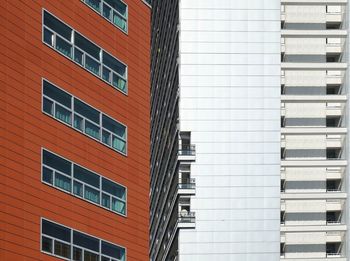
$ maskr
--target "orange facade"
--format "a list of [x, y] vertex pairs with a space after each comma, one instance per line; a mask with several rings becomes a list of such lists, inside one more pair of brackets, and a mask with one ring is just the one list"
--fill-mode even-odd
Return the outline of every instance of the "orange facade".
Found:
[[[0, 261], [36, 260], [61, 260], [41, 252], [40, 243], [40, 219], [44, 218], [127, 248], [127, 261], [148, 260], [149, 188], [149, 117], [150, 76], [149, 65], [150, 41], [150, 8], [141, 0], [123, 0], [128, 6], [128, 33], [123, 32], [79, 0], [6, 0], [0, 2], [1, 11], [0, 18], [0, 53], [1, 75], [0, 116], [1, 122], [0, 135]], [[41, 177], [41, 153], [43, 147], [103, 176], [127, 187], [127, 217], [122, 216], [61, 191], [43, 183]], [[42, 17], [43, 9], [48, 11], [118, 59], [128, 66], [128, 94], [125, 95], [43, 43], [42, 36]], [[127, 157], [46, 115], [42, 111], [42, 82], [44, 78], [102, 112], [121, 122], [127, 126]]]

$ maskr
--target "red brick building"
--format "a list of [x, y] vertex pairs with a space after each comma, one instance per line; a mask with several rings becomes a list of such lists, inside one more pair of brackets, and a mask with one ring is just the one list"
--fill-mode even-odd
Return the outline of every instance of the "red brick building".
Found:
[[150, 68], [149, 64], [150, 44], [150, 8], [143, 0], [71, 0], [67, 1], [47, 0], [36, 1], [22, 0], [1, 0], [0, 29], [1, 90], [0, 101], [1, 136], [0, 149], [0, 261], [39, 260], [58, 260], [62, 258], [70, 260], [148, 260], [149, 188], [149, 130]]

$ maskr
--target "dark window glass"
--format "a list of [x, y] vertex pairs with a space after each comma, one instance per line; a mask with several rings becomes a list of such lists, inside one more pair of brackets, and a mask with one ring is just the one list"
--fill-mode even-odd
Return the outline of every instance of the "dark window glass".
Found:
[[45, 98], [43, 98], [43, 111], [51, 115], [53, 115], [53, 102]]
[[73, 260], [76, 261], [82, 261], [82, 249], [74, 247], [73, 250]]
[[68, 124], [71, 125], [71, 112], [63, 107], [56, 103], [55, 108], [55, 117], [60, 120], [63, 121]]
[[42, 220], [42, 233], [53, 237], [70, 243], [71, 242], [70, 229], [64, 227], [46, 220]]
[[69, 192], [71, 192], [71, 179], [56, 172], [55, 175], [55, 186], [65, 190]]
[[50, 253], [54, 252], [52, 250], [52, 239], [48, 238], [44, 236], [42, 236], [42, 250], [46, 252]]
[[85, 121], [85, 133], [97, 139], [100, 139], [100, 127], [87, 121]]
[[43, 153], [43, 163], [48, 166], [53, 168], [64, 173], [68, 175], [71, 175], [71, 164], [70, 162], [55, 155], [49, 152], [44, 150]]
[[119, 136], [120, 137], [125, 138], [125, 134], [126, 134], [125, 130], [126, 130], [125, 126], [124, 126], [120, 124], [108, 117], [104, 115], [102, 117], [102, 123], [103, 127], [115, 134]]
[[50, 14], [48, 12], [44, 11], [44, 24], [54, 31], [68, 40], [71, 41], [71, 39], [72, 29], [60, 21]]
[[43, 84], [43, 93], [47, 96], [58, 102], [63, 105], [69, 108], [71, 108], [71, 95], [70, 95], [56, 87], [46, 81], [44, 81]]
[[126, 16], [127, 10], [127, 6], [125, 4], [118, 0], [105, 0], [106, 4], [107, 3], [115, 9], [124, 16]]
[[124, 260], [124, 258], [125, 250], [122, 248], [112, 244], [108, 243], [104, 241], [102, 241], [102, 250], [101, 248], [102, 254], [103, 254], [119, 259]]
[[74, 111], [85, 117], [94, 122], [98, 124], [100, 123], [100, 113], [96, 110], [86, 104], [82, 102], [77, 99], [74, 99]]
[[75, 45], [82, 49], [84, 51], [89, 54], [93, 57], [98, 60], [100, 60], [100, 51], [101, 49], [91, 42], [81, 35], [79, 33], [75, 32]]
[[103, 177], [102, 184], [102, 190], [111, 194], [122, 199], [125, 199], [125, 188], [114, 183], [104, 178]]
[[56, 49], [64, 55], [69, 57], [72, 58], [72, 45], [59, 37], [56, 37]]
[[99, 191], [91, 188], [87, 186], [85, 186], [85, 196], [84, 194], [85, 199], [89, 200], [98, 204], [100, 204], [100, 195]]
[[84, 261], [98, 261], [99, 259], [99, 255], [90, 252], [85, 250], [84, 253]]
[[66, 244], [63, 243], [55, 240], [54, 247], [54, 254], [60, 256], [67, 258], [70, 258], [70, 245]]
[[93, 59], [87, 56], [85, 56], [85, 68], [87, 69], [93, 73], [99, 76], [100, 76], [100, 63]]
[[76, 181], [74, 181], [73, 189], [73, 193], [76, 195], [83, 197], [83, 185], [80, 183]]
[[83, 53], [79, 50], [76, 48], [74, 50], [74, 61], [75, 61], [81, 65], [83, 65]]
[[125, 77], [126, 70], [126, 66], [107, 53], [103, 51], [103, 63], [116, 72], [120, 74], [120, 75]]
[[100, 4], [101, 0], [85, 0], [86, 3], [94, 9], [99, 12], [100, 12]]
[[112, 9], [108, 6], [105, 4], [103, 4], [103, 13], [102, 11], [103, 16], [109, 20], [113, 19], [111, 18], [112, 14]]
[[107, 208], [110, 208], [110, 196], [103, 193], [102, 196], [102, 205]]
[[44, 181], [48, 183], [53, 184], [53, 171], [45, 167], [43, 167], [43, 174], [42, 172], [43, 178], [42, 176], [43, 180]]
[[76, 245], [89, 249], [94, 251], [99, 252], [99, 240], [93, 237], [74, 231], [73, 234], [73, 243]]
[[98, 188], [100, 187], [100, 177], [97, 175], [83, 168], [76, 165], [74, 165], [74, 177], [77, 179], [95, 187]]
[[53, 46], [53, 33], [47, 29], [45, 27], [44, 29], [44, 42], [50, 45], [51, 46]]

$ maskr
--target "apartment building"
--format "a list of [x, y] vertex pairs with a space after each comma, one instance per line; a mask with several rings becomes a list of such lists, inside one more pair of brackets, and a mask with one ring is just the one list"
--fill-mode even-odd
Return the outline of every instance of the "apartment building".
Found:
[[348, 260], [349, 238], [347, 231], [349, 221], [347, 163], [349, 157], [347, 133], [348, 122], [347, 87], [349, 6], [347, 0], [258, 0], [236, 1], [183, 0], [179, 1], [153, 1], [152, 19], [151, 104], [151, 202], [150, 255], [151, 261], [262, 260], [270, 261], [275, 260], [295, 261]]
[[348, 115], [347, 97], [348, 91], [348, 43], [347, 39], [349, 14], [347, 1], [306, 1], [282, 0], [281, 9], [281, 163], [281, 260], [348, 260], [348, 238], [347, 227], [349, 223], [347, 193], [349, 185], [347, 177], [348, 145], [347, 137]]
[[280, 0], [263, 1], [259, 0], [222, 0], [218, 1], [198, 0], [164, 1], [154, 0], [152, 4], [151, 117], [151, 166], [150, 261], [243, 261], [271, 261], [280, 260], [280, 116], [281, 97], [280, 8]]
[[0, 224], [0, 261], [29, 260], [131, 261], [148, 260], [149, 164], [149, 78], [150, 4], [141, 0], [122, 0], [18, 1], [6, 0], [0, 2], [1, 66], [1, 125]]

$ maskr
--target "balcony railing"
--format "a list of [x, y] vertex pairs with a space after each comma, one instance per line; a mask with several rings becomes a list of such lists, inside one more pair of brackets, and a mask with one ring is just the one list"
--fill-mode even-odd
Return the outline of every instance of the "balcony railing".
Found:
[[195, 187], [195, 179], [193, 178], [190, 178], [186, 179], [179, 179], [178, 188], [181, 189], [194, 189]]
[[181, 223], [195, 223], [195, 212], [188, 212], [186, 213], [179, 213], [178, 218], [178, 222]]
[[179, 148], [178, 155], [187, 156], [195, 156], [195, 154], [196, 150], [195, 145], [191, 144], [192, 145], [183, 145]]

